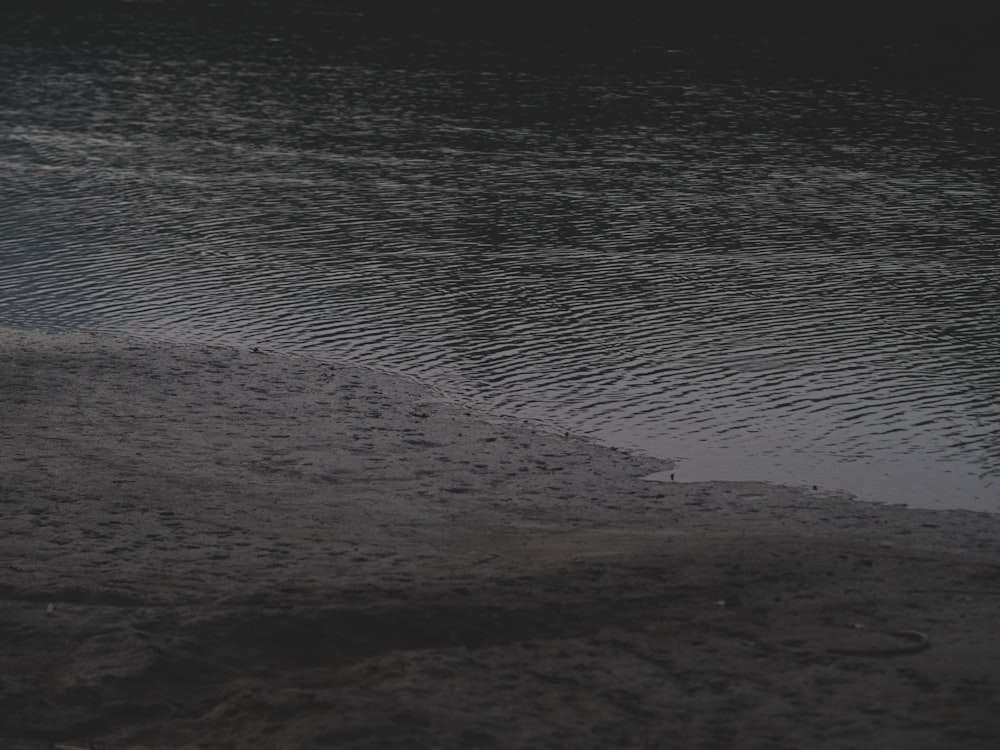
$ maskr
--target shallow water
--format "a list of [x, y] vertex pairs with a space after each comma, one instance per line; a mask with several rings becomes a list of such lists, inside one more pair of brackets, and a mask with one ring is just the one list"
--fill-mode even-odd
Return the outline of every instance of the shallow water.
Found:
[[245, 30], [221, 47], [160, 22], [116, 34], [113, 24], [84, 45], [4, 36], [0, 54], [0, 285], [0, 323], [123, 332], [162, 339], [251, 345], [374, 366], [425, 380], [455, 399], [677, 461], [677, 480], [758, 479], [845, 489], [865, 499], [932, 507], [1000, 510], [1000, 260], [997, 253], [1000, 202], [996, 105], [963, 92], [885, 84], [854, 72], [835, 76], [717, 72], [696, 43], [643, 49], [644, 64], [529, 65], [505, 55], [456, 55], [428, 43], [417, 60], [401, 59], [376, 38], [322, 55], [274, 27]]

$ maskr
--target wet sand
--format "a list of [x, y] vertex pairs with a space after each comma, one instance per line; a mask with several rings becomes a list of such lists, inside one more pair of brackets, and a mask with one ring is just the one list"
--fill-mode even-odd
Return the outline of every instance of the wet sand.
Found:
[[454, 407], [418, 385], [367, 370], [257, 352], [0, 328], [0, 748], [908, 748], [996, 748], [1000, 723], [1000, 517], [959, 511], [922, 511], [867, 504], [829, 494], [763, 484], [649, 482], [640, 478], [668, 467], [659, 462]]

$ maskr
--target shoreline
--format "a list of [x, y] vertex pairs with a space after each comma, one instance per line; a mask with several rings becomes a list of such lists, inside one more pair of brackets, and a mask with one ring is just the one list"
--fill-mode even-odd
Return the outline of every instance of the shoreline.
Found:
[[[100, 335], [1, 328], [2, 374], [0, 477], [0, 642], [9, 643], [0, 666], [0, 738], [12, 749], [92, 743], [97, 747], [697, 747], [992, 747], [1000, 727], [1000, 640], [993, 633], [1000, 608], [1000, 516], [969, 511], [915, 510], [762, 483], [663, 483], [642, 480], [667, 464], [447, 404], [417, 384], [362, 368], [224, 347], [164, 344]], [[913, 654], [895, 653], [901, 631], [927, 633], [931, 647]]]

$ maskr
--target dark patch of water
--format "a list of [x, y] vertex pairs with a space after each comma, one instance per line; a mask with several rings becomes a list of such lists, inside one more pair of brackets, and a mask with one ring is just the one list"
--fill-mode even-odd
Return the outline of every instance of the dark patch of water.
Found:
[[272, 16], [171, 18], [156, 4], [137, 14], [44, 27], [37, 18], [0, 44], [0, 205], [0, 320], [10, 323], [120, 331], [159, 338], [252, 345], [368, 364], [427, 380], [455, 398], [679, 461], [677, 479], [761, 479], [844, 488], [871, 500], [996, 510], [1000, 454], [1000, 291], [997, 108], [986, 100], [940, 86], [940, 80], [881, 75], [870, 62], [836, 66], [828, 54], [801, 68], [788, 68], [790, 37], [689, 35], [673, 43], [614, 44], [593, 56], [568, 33], [544, 53], [488, 34], [477, 45], [441, 33], [398, 44], [400, 29], [384, 36], [334, 15], [311, 24], [263, 22]]

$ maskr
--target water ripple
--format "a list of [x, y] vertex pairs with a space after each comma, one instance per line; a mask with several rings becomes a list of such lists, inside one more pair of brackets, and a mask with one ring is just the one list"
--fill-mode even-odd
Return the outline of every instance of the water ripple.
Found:
[[165, 60], [144, 53], [94, 66], [88, 52], [58, 57], [0, 47], [0, 72], [13, 82], [0, 97], [0, 321], [118, 331], [170, 339], [253, 345], [372, 365], [426, 379], [457, 399], [678, 460], [679, 478], [755, 478], [844, 487], [865, 497], [929, 506], [1000, 510], [1000, 269], [997, 152], [981, 134], [1000, 120], [996, 111], [969, 100], [916, 99], [851, 86], [757, 88], [686, 79], [682, 73], [610, 79], [587, 73], [572, 95], [557, 74], [505, 72], [476, 77], [448, 67], [419, 71], [308, 61], [228, 60], [203, 71], [194, 57]]

